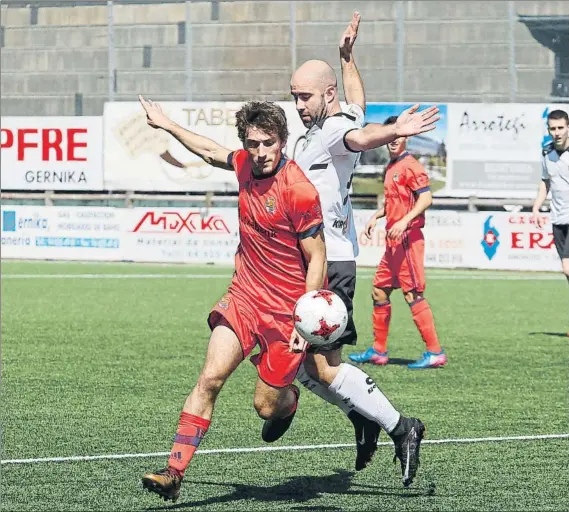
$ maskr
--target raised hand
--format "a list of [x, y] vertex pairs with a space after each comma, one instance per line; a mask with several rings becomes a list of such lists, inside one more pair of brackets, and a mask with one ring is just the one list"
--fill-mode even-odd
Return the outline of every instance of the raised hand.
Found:
[[156, 103], [150, 100], [146, 100], [143, 96], [139, 94], [139, 100], [146, 113], [148, 125], [156, 129], [160, 128], [165, 130], [171, 122], [169, 118], [164, 114], [159, 104]]
[[395, 124], [395, 128], [397, 137], [407, 137], [434, 130], [436, 127], [436, 122], [440, 119], [439, 112], [439, 108], [435, 106], [430, 107], [420, 112], [418, 112], [420, 105], [416, 104], [411, 107], [400, 114]]
[[344, 60], [349, 61], [351, 57], [353, 47], [357, 38], [359, 25], [360, 24], [361, 16], [359, 12], [355, 11], [350, 22], [348, 26], [342, 35], [339, 46], [341, 56]]

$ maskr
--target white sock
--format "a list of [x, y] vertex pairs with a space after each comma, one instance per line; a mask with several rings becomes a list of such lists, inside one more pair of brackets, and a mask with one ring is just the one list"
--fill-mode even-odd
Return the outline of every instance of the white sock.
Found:
[[307, 389], [329, 403], [338, 407], [347, 415], [354, 409], [354, 406], [350, 403], [349, 398], [346, 402], [341, 399], [338, 394], [333, 392], [327, 387], [309, 376], [304, 367], [304, 365], [301, 365], [296, 377], [299, 382]]
[[337, 396], [337, 400], [349, 405], [362, 415], [371, 420], [377, 422], [388, 433], [392, 432], [396, 426], [400, 418], [400, 414], [393, 406], [369, 376], [358, 368], [348, 364], [342, 363], [338, 374], [327, 390], [333, 393]]

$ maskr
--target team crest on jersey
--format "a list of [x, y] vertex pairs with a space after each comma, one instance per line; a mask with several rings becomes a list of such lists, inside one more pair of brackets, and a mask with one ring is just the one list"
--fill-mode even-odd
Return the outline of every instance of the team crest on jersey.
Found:
[[225, 310], [228, 310], [229, 308], [230, 303], [231, 299], [228, 297], [224, 297], [217, 303], [218, 308]]
[[266, 199], [265, 204], [265, 208], [268, 213], [272, 214], [275, 212], [276, 208], [276, 201], [274, 197], [270, 196]]

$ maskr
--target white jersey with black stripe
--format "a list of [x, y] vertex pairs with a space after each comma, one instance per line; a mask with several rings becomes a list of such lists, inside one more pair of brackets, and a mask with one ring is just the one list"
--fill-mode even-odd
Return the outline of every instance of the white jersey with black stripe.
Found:
[[329, 117], [309, 130], [300, 153], [295, 156], [295, 160], [318, 191], [322, 207], [327, 254], [328, 261], [354, 261], [358, 253], [357, 236], [349, 192], [355, 168], [360, 156], [360, 152], [354, 152], [346, 145], [345, 136], [349, 131], [361, 128], [364, 122], [364, 113], [358, 105], [348, 105], [343, 112]]

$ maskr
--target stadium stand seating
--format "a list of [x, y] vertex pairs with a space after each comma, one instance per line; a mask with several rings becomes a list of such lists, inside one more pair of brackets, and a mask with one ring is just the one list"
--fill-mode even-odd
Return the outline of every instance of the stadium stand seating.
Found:
[[[180, 100], [185, 98], [186, 37], [192, 37], [192, 99], [197, 100], [240, 100], [255, 97], [277, 100], [288, 99], [291, 68], [289, 2], [251, 1], [191, 3], [191, 34], [185, 31], [185, 5], [181, 3], [115, 5], [113, 10], [116, 75], [114, 81], [115, 100], [134, 100], [139, 91], [159, 100]], [[9, 3], [1, 6], [1, 115], [101, 115], [109, 91], [107, 7], [92, 5], [48, 7], [34, 5], [18, 8]], [[508, 21], [508, 1], [462, 2], [419, 0], [405, 3], [405, 49], [404, 92], [406, 100], [437, 101], [510, 101]], [[324, 58], [337, 68], [337, 44], [341, 33], [355, 8], [363, 12], [364, 22], [358, 42], [357, 57], [370, 101], [397, 101], [395, 2], [361, 1], [297, 1], [296, 13], [297, 63], [310, 58]], [[554, 72], [554, 54], [536, 41], [522, 23], [515, 24], [516, 67], [518, 80], [517, 101], [543, 101], [548, 99]], [[569, 2], [557, 1], [516, 2], [516, 14], [569, 15]]]

